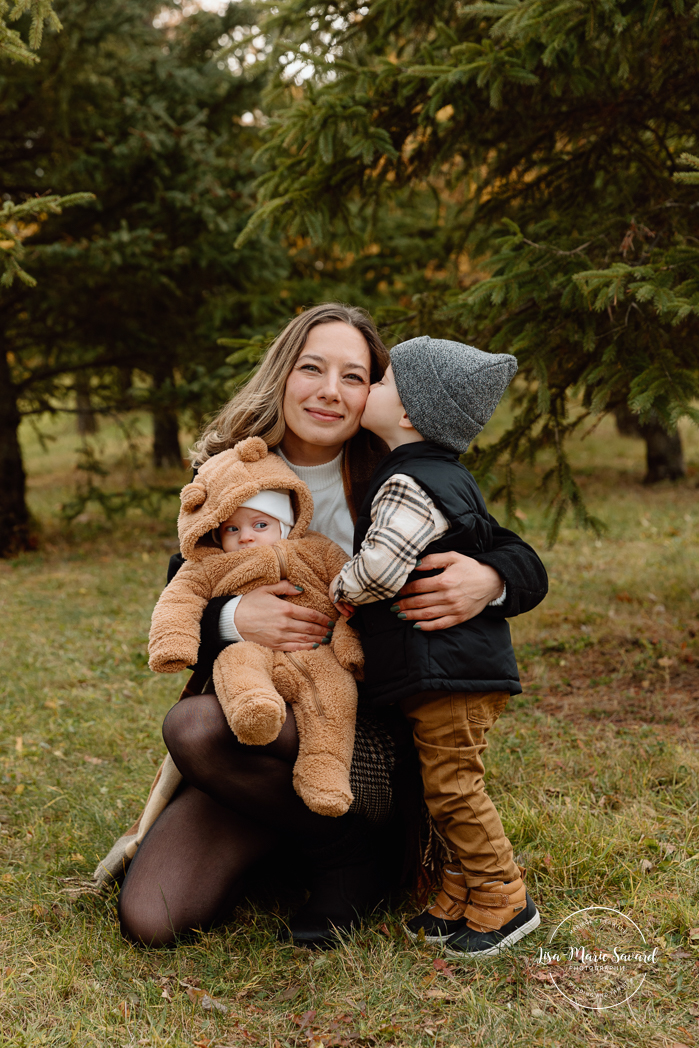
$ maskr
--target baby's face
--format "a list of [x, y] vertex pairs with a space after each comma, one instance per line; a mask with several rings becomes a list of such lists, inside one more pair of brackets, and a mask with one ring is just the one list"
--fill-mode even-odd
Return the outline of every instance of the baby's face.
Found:
[[270, 545], [281, 540], [281, 527], [278, 520], [260, 511], [246, 507], [240, 507], [233, 515], [223, 522], [219, 529], [222, 547], [225, 553], [257, 546]]

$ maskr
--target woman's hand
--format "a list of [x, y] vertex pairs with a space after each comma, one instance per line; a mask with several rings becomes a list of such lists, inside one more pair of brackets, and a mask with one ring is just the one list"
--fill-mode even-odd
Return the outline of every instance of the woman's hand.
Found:
[[281, 598], [285, 596], [298, 596], [299, 589], [286, 580], [272, 585], [262, 586], [242, 596], [235, 613], [235, 627], [244, 640], [254, 642], [276, 651], [290, 651], [311, 650], [314, 645], [329, 641], [335, 622], [315, 610], [288, 603]]
[[404, 613], [405, 619], [418, 623], [420, 628], [425, 631], [441, 630], [471, 619], [478, 614], [493, 600], [498, 598], [503, 592], [503, 580], [495, 569], [457, 552], [448, 552], [441, 554], [433, 554], [422, 558], [418, 571], [442, 569], [441, 574], [409, 583], [400, 592], [392, 608]]

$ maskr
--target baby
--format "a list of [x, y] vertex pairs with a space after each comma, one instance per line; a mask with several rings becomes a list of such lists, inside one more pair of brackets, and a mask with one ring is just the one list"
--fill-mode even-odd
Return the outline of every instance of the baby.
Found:
[[208, 459], [182, 492], [178, 531], [185, 562], [163, 592], [153, 613], [149, 642], [150, 668], [160, 672], [176, 672], [197, 662], [201, 614], [210, 598], [246, 592], [288, 578], [299, 594], [287, 599], [327, 614], [329, 628], [339, 619], [331, 637], [311, 651], [279, 652], [245, 641], [227, 646], [218, 656], [212, 669], [216, 693], [231, 728], [243, 744], [265, 745], [277, 738], [286, 717], [286, 702], [293, 704], [299, 737], [299, 751], [294, 770], [294, 787], [311, 810], [336, 817], [347, 811], [353, 799], [348, 780], [353, 749], [357, 691], [354, 674], [359, 674], [363, 660], [359, 637], [338, 614], [328, 596], [328, 583], [347, 559], [345, 551], [324, 536], [307, 530], [313, 514], [313, 502], [306, 484], [256, 436]]
[[[290, 497], [286, 491], [267, 490], [248, 500], [219, 526], [217, 539], [225, 553], [231, 552], [256, 546], [271, 545], [287, 538], [294, 521]], [[270, 511], [264, 512], [263, 507]]]
[[374, 472], [355, 526], [354, 555], [331, 583], [329, 595], [343, 613], [353, 612], [352, 623], [359, 630], [365, 652], [365, 697], [376, 704], [399, 703], [412, 724], [421, 766], [426, 802], [435, 823], [459, 860], [445, 867], [442, 888], [433, 907], [407, 924], [410, 934], [446, 944], [447, 952], [459, 957], [494, 955], [539, 926], [540, 916], [525, 889], [496, 808], [484, 790], [481, 754], [486, 746], [486, 734], [506, 705], [510, 693], [522, 692], [507, 621], [492, 607], [467, 621], [438, 630], [407, 621], [394, 599], [405, 583], [411, 581], [423, 555], [454, 552], [476, 557], [490, 550], [492, 522], [477, 484], [458, 459], [490, 417], [518, 366], [512, 355], [489, 354], [459, 343], [420, 337], [393, 348], [390, 365], [382, 380], [371, 387], [361, 425], [382, 438], [391, 450]]

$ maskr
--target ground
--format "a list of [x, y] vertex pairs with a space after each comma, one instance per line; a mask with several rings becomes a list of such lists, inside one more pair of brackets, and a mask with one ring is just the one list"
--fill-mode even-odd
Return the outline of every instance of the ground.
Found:
[[[332, 953], [317, 955], [276, 944], [275, 929], [288, 912], [282, 904], [244, 903], [228, 928], [201, 934], [171, 950], [139, 950], [119, 938], [114, 897], [72, 900], [62, 893], [64, 876], [86, 876], [138, 812], [163, 751], [159, 727], [181, 681], [149, 673], [145, 651], [150, 612], [162, 586], [167, 557], [176, 547], [174, 500], [164, 501], [159, 519], [132, 508], [123, 519], [105, 521], [95, 503], [85, 506], [69, 530], [57, 518], [76, 485], [72, 421], [47, 427], [52, 440], [44, 452], [32, 430], [24, 434], [33, 509], [43, 529], [38, 551], [0, 564], [3, 668], [0, 805], [2, 918], [0, 1045], [280, 1046], [383, 1045], [464, 1048], [473, 1045], [699, 1045], [698, 779], [699, 663], [699, 440], [695, 430], [684, 430], [690, 473], [685, 482], [643, 488], [641, 443], [617, 436], [609, 420], [573, 452], [588, 503], [609, 527], [601, 538], [565, 527], [554, 550], [544, 549], [544, 501], [536, 489], [537, 469], [522, 474], [521, 523], [551, 572], [551, 593], [540, 609], [511, 623], [525, 686], [495, 726], [486, 758], [488, 783], [542, 914], [542, 927], [501, 960], [464, 964], [404, 937], [401, 921], [411, 907], [376, 915], [354, 939]], [[626, 1005], [599, 1011], [576, 1008], [553, 984], [584, 990], [578, 965], [545, 965], [539, 959], [559, 921], [588, 906], [611, 906], [635, 921], [655, 955], [642, 987]], [[106, 485], [124, 484], [128, 466], [117, 460], [117, 432], [107, 427], [98, 439], [112, 470]], [[186, 481], [186, 473], [154, 477], [142, 469], [140, 478], [176, 486]]]

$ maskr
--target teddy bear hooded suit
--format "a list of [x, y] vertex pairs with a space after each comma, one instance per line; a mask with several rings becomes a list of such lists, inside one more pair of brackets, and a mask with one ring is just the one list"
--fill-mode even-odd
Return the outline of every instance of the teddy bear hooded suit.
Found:
[[[163, 592], [153, 612], [149, 641], [150, 668], [159, 672], [177, 672], [197, 662], [202, 612], [212, 597], [244, 593], [286, 579], [304, 590], [286, 600], [319, 611], [337, 623], [330, 643], [312, 651], [278, 652], [248, 641], [229, 645], [218, 656], [212, 669], [216, 693], [231, 729], [242, 743], [262, 746], [277, 738], [286, 717], [285, 701], [293, 705], [298, 729], [299, 751], [294, 770], [294, 788], [310, 809], [322, 815], [338, 816], [346, 812], [353, 799], [348, 776], [353, 752], [357, 691], [354, 675], [360, 675], [363, 659], [360, 640], [329, 600], [328, 585], [347, 560], [346, 552], [326, 537], [307, 530], [313, 514], [313, 500], [307, 487], [259, 437], [251, 437], [208, 459], [182, 491], [178, 531], [185, 562]], [[215, 542], [211, 534], [247, 500], [267, 489], [289, 489], [296, 521], [287, 538], [277, 543], [225, 553]]]

